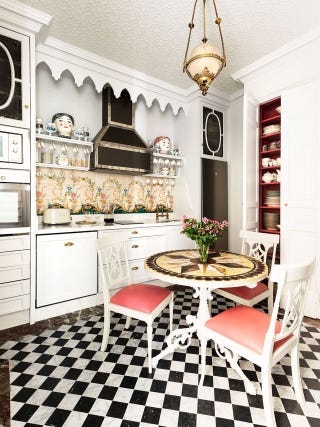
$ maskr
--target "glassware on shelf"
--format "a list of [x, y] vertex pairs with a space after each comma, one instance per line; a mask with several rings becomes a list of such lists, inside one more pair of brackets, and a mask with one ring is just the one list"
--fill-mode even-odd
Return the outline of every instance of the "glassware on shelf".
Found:
[[83, 136], [85, 142], [86, 140], [86, 143], [89, 139], [89, 134], [90, 136], [89, 129], [87, 126], [84, 126], [82, 130], [83, 132]]
[[44, 140], [37, 140], [36, 147], [36, 161], [38, 164], [41, 160], [41, 153], [42, 149], [46, 148], [45, 147], [45, 145], [43, 141]]
[[46, 127], [46, 132], [47, 130], [48, 135], [52, 136], [55, 131], [56, 131], [56, 127], [54, 123], [49, 122]]
[[154, 157], [153, 160], [153, 172], [155, 175], [158, 171], [158, 162], [159, 162], [157, 158]]
[[37, 118], [36, 121], [36, 133], [38, 134], [42, 134], [44, 132], [45, 128], [43, 121], [41, 118]]
[[83, 132], [81, 128], [79, 128], [74, 131], [74, 135], [76, 138], [77, 139], [80, 141], [83, 137], [83, 135], [84, 137]]
[[76, 144], [73, 148], [73, 154], [71, 160], [71, 165], [74, 166], [78, 166], [78, 154], [79, 150], [77, 145]]

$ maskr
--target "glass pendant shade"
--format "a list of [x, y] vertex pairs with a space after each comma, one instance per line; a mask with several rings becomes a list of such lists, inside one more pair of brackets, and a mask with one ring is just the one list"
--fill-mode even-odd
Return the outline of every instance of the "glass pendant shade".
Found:
[[190, 57], [187, 60], [187, 65], [186, 70], [192, 80], [196, 82], [204, 95], [206, 94], [209, 87], [212, 81], [219, 73], [224, 65], [224, 61], [218, 48], [206, 42], [201, 44], [192, 50]]
[[226, 64], [226, 58], [221, 28], [221, 19], [218, 15], [215, 0], [212, 0], [216, 18], [214, 22], [218, 27], [222, 50], [222, 54], [217, 47], [209, 43], [206, 34], [206, 0], [203, 0], [203, 34], [202, 43], [193, 49], [189, 57], [188, 53], [192, 30], [195, 26], [194, 21], [195, 12], [197, 5], [197, 0], [195, 0], [191, 22], [188, 24], [189, 28], [189, 33], [183, 66], [183, 71], [187, 73], [190, 78], [197, 83], [203, 95], [206, 95], [212, 82], [218, 75]]

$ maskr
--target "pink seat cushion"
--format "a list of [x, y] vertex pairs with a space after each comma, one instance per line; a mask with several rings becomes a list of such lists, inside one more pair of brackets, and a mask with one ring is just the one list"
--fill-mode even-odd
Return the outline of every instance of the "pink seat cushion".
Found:
[[[208, 320], [205, 325], [210, 329], [243, 346], [259, 354], [262, 354], [264, 343], [266, 333], [269, 327], [271, 317], [268, 315], [254, 308], [245, 306], [237, 306], [229, 309]], [[292, 335], [289, 336], [274, 343], [274, 351], [276, 350], [288, 340]], [[281, 329], [281, 323], [277, 320], [275, 331], [277, 334]]]
[[133, 284], [125, 287], [112, 296], [110, 300], [111, 303], [149, 314], [167, 297], [171, 294], [169, 289], [147, 284]]
[[267, 291], [268, 290], [268, 286], [267, 286], [261, 282], [258, 282], [256, 286], [254, 288], [250, 288], [247, 286], [243, 286], [227, 289], [223, 289], [224, 291], [241, 298], [246, 300], [250, 300], [263, 293]]

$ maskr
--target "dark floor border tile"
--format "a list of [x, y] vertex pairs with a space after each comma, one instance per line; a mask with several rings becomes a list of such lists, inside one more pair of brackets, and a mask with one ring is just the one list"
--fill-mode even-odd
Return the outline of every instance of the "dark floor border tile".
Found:
[[9, 365], [9, 361], [0, 359], [0, 425], [6, 427], [10, 427], [10, 380]]

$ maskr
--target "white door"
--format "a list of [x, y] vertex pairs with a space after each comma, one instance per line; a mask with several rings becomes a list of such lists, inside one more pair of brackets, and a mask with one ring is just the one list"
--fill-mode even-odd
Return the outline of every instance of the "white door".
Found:
[[97, 293], [97, 253], [96, 248], [97, 232], [86, 232], [84, 233], [67, 233], [63, 234], [38, 236], [37, 241], [37, 307], [42, 307], [51, 304], [57, 303], [82, 297], [92, 295]]
[[258, 227], [258, 141], [258, 103], [252, 98], [245, 94], [244, 97], [244, 114], [243, 118], [244, 122], [243, 131], [243, 157], [243, 229], [248, 230], [256, 230]]
[[307, 298], [305, 314], [311, 317], [320, 318], [320, 289], [319, 285], [320, 275], [320, 211], [319, 207], [320, 195], [320, 101], [320, 81], [285, 91], [281, 95], [282, 104], [281, 157], [281, 263], [293, 263], [300, 262], [314, 256], [318, 257], [318, 266]]

